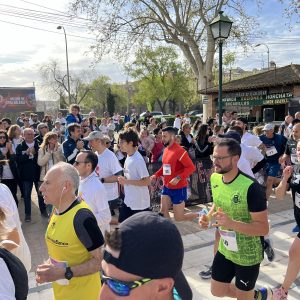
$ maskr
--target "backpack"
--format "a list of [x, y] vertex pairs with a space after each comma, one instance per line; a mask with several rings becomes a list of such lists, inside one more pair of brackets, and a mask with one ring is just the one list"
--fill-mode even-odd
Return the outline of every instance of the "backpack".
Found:
[[22, 262], [14, 255], [5, 249], [0, 247], [0, 257], [4, 260], [13, 280], [15, 287], [15, 294], [16, 300], [26, 300], [27, 298], [29, 288], [28, 287], [28, 277], [27, 272]]

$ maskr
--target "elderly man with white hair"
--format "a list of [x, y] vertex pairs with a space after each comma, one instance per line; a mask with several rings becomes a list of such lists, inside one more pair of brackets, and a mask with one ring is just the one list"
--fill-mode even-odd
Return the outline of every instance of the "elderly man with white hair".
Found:
[[70, 299], [75, 300], [88, 299], [93, 300], [99, 299], [101, 284], [99, 272], [102, 258], [101, 248], [104, 243], [103, 237], [97, 223], [96, 219], [88, 205], [84, 201], [80, 201], [76, 195], [79, 185], [79, 175], [77, 170], [72, 165], [62, 162], [54, 166], [48, 171], [40, 188], [44, 198], [45, 203], [53, 205], [54, 211], [48, 226], [45, 237], [49, 255], [49, 261], [38, 266], [36, 273], [36, 279], [38, 283], [53, 282], [54, 299]]

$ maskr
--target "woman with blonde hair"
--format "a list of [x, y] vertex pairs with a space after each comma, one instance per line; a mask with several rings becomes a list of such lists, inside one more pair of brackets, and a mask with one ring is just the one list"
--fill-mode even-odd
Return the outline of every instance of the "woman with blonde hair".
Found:
[[12, 244], [13, 244], [17, 247], [18, 245], [11, 241], [7, 240], [10, 230], [6, 225], [6, 214], [4, 210], [0, 206], [0, 272], [1, 276], [0, 285], [0, 299], [12, 300], [27, 299], [28, 291], [28, 277], [27, 272], [22, 262], [13, 254], [9, 252]]
[[16, 147], [23, 141], [21, 128], [20, 127], [19, 125], [13, 124], [15, 125], [11, 125], [8, 131], [8, 137], [9, 139], [12, 143], [13, 148], [13, 152], [15, 153]]
[[58, 136], [56, 133], [52, 132], [48, 132], [44, 137], [43, 142], [40, 147], [38, 154], [38, 165], [41, 166], [40, 181], [43, 181], [45, 176], [47, 172], [52, 166], [61, 161], [65, 161], [64, 154], [63, 156], [62, 148], [61, 144], [58, 143]]

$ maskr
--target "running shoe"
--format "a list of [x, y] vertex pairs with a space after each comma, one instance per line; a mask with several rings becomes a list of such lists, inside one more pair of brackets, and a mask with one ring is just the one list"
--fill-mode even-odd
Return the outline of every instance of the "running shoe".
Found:
[[275, 258], [275, 252], [272, 246], [272, 243], [270, 239], [264, 239], [264, 251], [266, 254], [269, 261], [272, 262]]
[[273, 299], [276, 300], [287, 300], [288, 298], [287, 299], [288, 294], [284, 291], [283, 287], [278, 287], [280, 288], [275, 288], [273, 291]]
[[211, 279], [212, 271], [212, 266], [207, 266], [208, 268], [209, 269], [205, 271], [201, 271], [199, 274], [199, 276], [203, 279]]
[[292, 232], [296, 233], [300, 232], [300, 229], [298, 225], [296, 225], [292, 230]]
[[273, 293], [272, 289], [268, 288], [259, 288], [261, 289], [257, 289], [253, 292], [255, 293], [254, 298], [254, 300], [272, 300], [273, 298]]

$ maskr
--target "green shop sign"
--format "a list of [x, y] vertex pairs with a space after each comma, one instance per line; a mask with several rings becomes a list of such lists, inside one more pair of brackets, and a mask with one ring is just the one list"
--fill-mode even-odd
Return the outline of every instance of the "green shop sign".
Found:
[[275, 105], [284, 104], [288, 103], [289, 99], [293, 97], [293, 93], [283, 93], [267, 94], [261, 93], [261, 95], [248, 95], [242, 96], [238, 95], [235, 97], [230, 97], [235, 95], [229, 95], [229, 97], [226, 96], [222, 99], [222, 107], [234, 106], [249, 107], [267, 105]]

